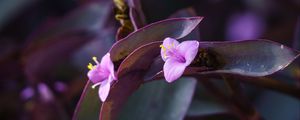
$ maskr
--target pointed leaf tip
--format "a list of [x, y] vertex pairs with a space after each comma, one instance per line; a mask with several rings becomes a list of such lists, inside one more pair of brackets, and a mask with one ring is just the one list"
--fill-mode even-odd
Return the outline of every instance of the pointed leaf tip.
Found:
[[213, 71], [209, 71], [200, 73], [200, 74], [217, 73], [238, 74], [238, 75], [258, 77], [262, 76], [266, 76], [274, 73], [285, 68], [299, 56], [299, 52], [281, 44], [268, 40], [259, 39], [257, 40], [250, 40], [235, 42], [204, 42], [200, 43], [201, 47], [209, 49], [219, 54], [223, 61], [225, 63], [223, 67]]
[[159, 21], [146, 26], [132, 33], [123, 39], [119, 41], [114, 44], [110, 51], [112, 60], [115, 62], [119, 60], [123, 59], [128, 55], [134, 50], [139, 47], [148, 43], [156, 41], [161, 41], [167, 37], [171, 37], [177, 39], [179, 39], [187, 35], [200, 23], [203, 18], [204, 17], [187, 17], [185, 18], [175, 18]]

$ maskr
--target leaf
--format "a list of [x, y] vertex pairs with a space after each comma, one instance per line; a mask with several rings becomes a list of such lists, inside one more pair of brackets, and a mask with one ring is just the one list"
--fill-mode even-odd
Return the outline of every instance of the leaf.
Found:
[[189, 116], [183, 119], [186, 120], [241, 120], [234, 115], [235, 114], [229, 113], [215, 113], [213, 114], [209, 114], [201, 116], [191, 116], [191, 117]]
[[112, 47], [110, 51], [112, 61], [114, 61], [115, 62], [125, 58], [128, 55], [134, 50], [139, 47], [148, 43], [156, 41], [162, 41], [165, 37], [170, 37], [178, 39], [183, 37], [190, 33], [195, 27], [199, 24], [203, 17], [188, 17], [186, 18], [177, 18], [169, 19], [150, 24], [132, 33], [125, 38], [115, 43]]
[[[197, 14], [193, 7], [189, 7], [187, 8], [181, 9], [172, 14], [170, 17], [171, 18], [184, 17], [197, 16]], [[200, 37], [199, 26], [196, 26], [188, 35], [178, 40], [179, 41], [181, 42], [185, 40], [200, 40]]]
[[201, 48], [207, 48], [217, 53], [221, 58], [225, 64], [219, 69], [213, 71], [209, 71], [200, 73], [200, 74], [217, 73], [221, 73], [236, 74], [244, 76], [251, 76], [256, 77], [269, 75], [280, 70], [285, 68], [287, 66], [300, 55], [299, 52], [293, 50], [285, 46], [275, 42], [268, 40], [245, 40], [247, 41], [233, 42], [201, 42], [200, 44]]
[[256, 105], [258, 110], [263, 114], [266, 120], [280, 120], [284, 119], [289, 120], [296, 120], [300, 118], [299, 113], [299, 106], [300, 104], [299, 99], [296, 99], [285, 96], [286, 95], [276, 93], [272, 91], [263, 91], [259, 94], [261, 94], [257, 100], [256, 99], [255, 105]]
[[[164, 33], [162, 34], [157, 31], [156, 30], [157, 34], [151, 34], [151, 37], [149, 36], [151, 32], [154, 32], [155, 29], [166, 29], [165, 31], [171, 32], [172, 35], [179, 38], [183, 37], [189, 33], [200, 21], [203, 18], [197, 17], [193, 18], [181, 18], [166, 20], [158, 23], [154, 23], [152, 26], [145, 27], [134, 33], [133, 33], [126, 38], [117, 43], [113, 47], [121, 43], [123, 45], [121, 49], [125, 49], [130, 50], [131, 48], [133, 52], [124, 59], [120, 65], [118, 69], [117, 74], [119, 80], [112, 88], [107, 100], [103, 103], [100, 115], [102, 117], [99, 119], [115, 119], [124, 103], [126, 102], [128, 97], [143, 83], [142, 77], [147, 69], [148, 70], [150, 66], [154, 59], [159, 55], [160, 51], [159, 45], [163, 42], [158, 40], [161, 40], [165, 38], [164, 31], [159, 31]], [[184, 26], [174, 29], [173, 27], [182, 24], [192, 24], [187, 26], [185, 29]], [[170, 30], [161, 25], [163, 23], [172, 28]], [[114, 48], [112, 48], [111, 51], [112, 56], [114, 55], [113, 52]], [[140, 40], [139, 37], [145, 38], [142, 40]], [[130, 48], [128, 45], [135, 46]], [[127, 43], [127, 41], [132, 42], [134, 43]], [[158, 42], [151, 42], [156, 40]], [[186, 82], [187, 85], [190, 82]], [[124, 41], [123, 44], [121, 41]], [[149, 44], [146, 43], [150, 42]], [[135, 50], [133, 49], [138, 48]]]
[[95, 120], [99, 118], [99, 114], [98, 116], [101, 106], [101, 102], [98, 96], [98, 91], [97, 89], [93, 89], [91, 88], [92, 84], [90, 81], [87, 81], [86, 85], [81, 95], [80, 99], [77, 104], [75, 111], [73, 115], [73, 120]]
[[142, 70], [146, 70], [150, 67], [149, 66], [157, 56], [157, 55], [160, 51], [160, 47], [159, 46], [163, 43], [160, 41], [156, 41], [158, 42], [153, 42], [146, 45], [142, 46], [134, 51], [124, 60], [122, 62], [119, 68], [118, 67], [117, 75], [119, 79], [127, 73], [134, 71]]
[[146, 25], [146, 21], [141, 5], [140, 0], [128, 0], [128, 4], [130, 8], [129, 12], [131, 21], [132, 22], [135, 29], [136, 30]]
[[158, 42], [153, 42], [143, 46], [137, 49], [128, 56], [121, 64], [117, 73], [118, 82], [112, 86], [108, 97], [106, 101], [104, 102], [103, 102], [100, 114], [101, 119], [107, 120], [110, 119], [116, 119], [117, 116], [120, 110], [124, 104], [127, 100], [127, 99], [142, 83], [143, 82], [142, 77], [144, 73], [149, 67], [152, 62], [159, 52], [160, 51], [159, 46], [161, 43], [160, 41]]
[[[200, 48], [207, 49], [214, 52], [220, 59], [218, 60], [224, 63], [223, 66], [214, 70], [204, 70], [199, 67], [188, 67], [183, 75], [194, 75], [209, 76], [219, 74], [227, 74], [243, 76], [260, 77], [269, 75], [283, 69], [296, 59], [300, 55], [298, 51], [293, 50], [285, 46], [275, 42], [268, 40], [244, 40], [246, 41], [232, 42], [200, 42]], [[145, 77], [145, 81], [153, 79], [158, 79], [163, 75], [162, 70], [153, 76], [149, 75]]]
[[[187, 112], [186, 117], [192, 117], [210, 115], [220, 113], [224, 113], [229, 112], [228, 109], [214, 98], [212, 96], [212, 94], [211, 94], [203, 83], [202, 81], [210, 81], [213, 79], [207, 79], [203, 78], [205, 79], [197, 79], [201, 81], [197, 81], [197, 87], [196, 87], [194, 96], [190, 106]], [[213, 92], [215, 93], [217, 89], [209, 86], [210, 88], [214, 90]], [[215, 82], [220, 83], [219, 80], [215, 80], [217, 81], [212, 81], [213, 84]], [[222, 84], [218, 84], [218, 86], [223, 86]]]
[[124, 104], [127, 100], [130, 95], [137, 89], [138, 89], [142, 82], [142, 73], [139, 71], [134, 71], [136, 72], [128, 73], [124, 76], [121, 78], [119, 78], [117, 83], [113, 85], [112, 86], [109, 94], [105, 102], [102, 103], [101, 111], [99, 112], [100, 116], [99, 120], [115, 120], [120, 110]]
[[132, 21], [129, 15], [129, 9], [132, 10], [130, 9], [132, 8], [128, 8], [128, 4], [123, 0], [114, 0], [115, 8], [115, 17], [118, 22], [119, 22], [120, 26], [118, 29], [116, 36], [116, 39], [117, 41], [125, 37], [130, 34], [130, 33], [134, 31], [134, 26], [132, 22], [135, 22], [133, 21]]
[[[60, 36], [52, 40], [59, 40], [64, 39], [63, 41], [55, 42], [50, 43], [43, 46], [37, 50], [25, 56], [23, 56], [23, 61], [25, 64], [25, 68], [24, 68], [26, 76], [29, 80], [36, 82], [45, 74], [47, 74], [46, 70], [47, 71], [52, 68], [55, 64], [61, 61], [68, 56], [77, 49], [88, 40], [91, 39], [91, 36], [82, 36], [75, 34], [69, 34], [71, 35]], [[51, 60], [51, 62], [49, 62], [45, 63], [45, 62]]]
[[[188, 116], [201, 116], [210, 114], [214, 114], [218, 113], [227, 112], [226, 108], [219, 103], [211, 100], [193, 100], [188, 110], [187, 115]], [[204, 96], [207, 97], [211, 97], [209, 96]]]
[[134, 93], [129, 99], [127, 103], [124, 107], [119, 118], [121, 120], [142, 120], [140, 119], [147, 120], [181, 120], [185, 117], [186, 113], [191, 101], [196, 85], [196, 81], [191, 78], [183, 78], [178, 80], [171, 84], [170, 84], [165, 81], [157, 81], [145, 84]]
[[33, 4], [36, 1], [31, 0], [25, 1], [14, 0], [11, 0], [7, 1], [1, 1], [0, 4], [1, 9], [2, 9], [0, 13], [0, 29], [3, 30], [3, 28], [7, 22], [13, 18], [12, 16], [14, 16], [19, 13], [17, 12], [23, 10], [24, 12], [24, 7], [27, 7]]
[[272, 90], [275, 91], [285, 94], [289, 95], [290, 96], [295, 98], [300, 99], [300, 94], [299, 96], [300, 88], [295, 85], [288, 84], [277, 79], [274, 79], [266, 77], [248, 77], [235, 75], [231, 77], [233, 77], [242, 81], [242, 82], [254, 85], [257, 87], [259, 87]]
[[[127, 103], [123, 108], [118, 118], [123, 120], [142, 119], [151, 120], [155, 119], [160, 120], [174, 120], [178, 119], [179, 120], [183, 119], [186, 113], [191, 101], [192, 97], [194, 94], [194, 90], [196, 85], [196, 81], [194, 79], [187, 78], [179, 80], [169, 85], [166, 81], [161, 81], [145, 84], [135, 92], [133, 94], [129, 99]], [[161, 42], [155, 42], [147, 44], [148, 48], [141, 49], [142, 47], [136, 50], [125, 59], [120, 66], [118, 70], [118, 75], [121, 76], [124, 74], [128, 73], [128, 71], [132, 71], [132, 68], [138, 71], [148, 71], [151, 63], [159, 63], [159, 59], [161, 58], [159, 45], [163, 43]], [[198, 36], [194, 34], [189, 34], [188, 36], [192, 35], [193, 38]], [[192, 15], [188, 12], [182, 13], [186, 15]], [[186, 12], [186, 9], [182, 10]], [[150, 52], [146, 54], [144, 52]]]
[[[97, 33], [101, 28], [102, 17], [106, 15], [100, 11], [104, 9], [103, 7], [97, 4], [90, 4], [86, 6], [77, 10], [61, 20], [61, 22], [49, 28], [45, 28], [41, 33], [37, 32], [30, 38], [31, 40], [27, 47], [23, 50], [22, 57], [22, 61], [24, 64], [24, 68], [27, 78], [31, 80], [36, 82], [42, 74], [48, 72], [44, 72], [51, 68], [57, 63], [61, 61], [83, 45], [96, 37], [97, 37]], [[48, 61], [51, 60], [51, 62], [47, 62], [45, 65], [45, 61]]]
[[106, 16], [108, 16], [109, 7], [107, 5], [108, 3], [97, 4], [95, 3], [91, 3], [77, 9], [73, 11], [64, 17], [54, 22], [58, 22], [56, 23], [51, 23], [52, 21], [49, 22], [52, 24], [42, 26], [42, 28], [37, 30], [37, 34], [33, 34], [31, 38], [32, 41], [35, 41], [30, 43], [29, 48], [43, 44], [53, 37], [59, 36], [67, 33], [71, 31], [82, 32], [98, 33], [98, 30], [101, 29], [104, 23]]
[[[150, 68], [149, 70], [148, 68], [146, 75], [144, 76], [145, 80], [152, 79], [150, 78], [159, 72], [163, 69], [163, 66], [164, 62], [159, 54], [160, 54], [159, 52], [157, 58], [156, 57]], [[178, 17], [182, 17], [195, 16], [196, 14], [193, 8], [187, 8], [180, 10], [171, 15], [170, 17], [174, 18]], [[178, 40], [179, 42], [180, 40], [180, 42], [188, 39], [191, 40], [193, 39], [196, 40], [200, 38], [199, 31], [198, 27], [195, 28], [195, 29], [191, 31], [188, 35]]]

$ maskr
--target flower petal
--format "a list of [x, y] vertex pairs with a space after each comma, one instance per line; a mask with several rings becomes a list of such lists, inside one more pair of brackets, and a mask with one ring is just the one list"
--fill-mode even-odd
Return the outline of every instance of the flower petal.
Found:
[[87, 75], [90, 81], [91, 80], [94, 84], [102, 81], [107, 78], [109, 74], [104, 72], [105, 71], [101, 71], [101, 69], [102, 69], [100, 65], [96, 65], [98, 66], [94, 66], [96, 67], [94, 68], [87, 73]]
[[174, 46], [180, 45], [179, 44], [179, 43], [176, 39], [168, 37], [163, 40], [163, 45], [166, 46], [174, 44]]
[[180, 78], [184, 71], [186, 67], [185, 63], [182, 63], [178, 61], [175, 59], [168, 59], [165, 63], [163, 68], [164, 74], [166, 81], [170, 83], [171, 82], [172, 82], [177, 79]]
[[177, 47], [178, 52], [183, 56], [184, 56], [185, 60], [186, 60], [185, 65], [188, 66], [194, 59], [198, 52], [199, 42], [194, 40], [195, 41], [185, 41], [179, 44]]
[[[175, 48], [179, 43], [177, 40], [169, 37], [168, 37], [163, 40], [163, 44], [162, 44], [164, 48], [161, 48], [161, 55], [163, 60], [166, 61], [166, 57], [165, 59], [164, 55], [165, 57], [168, 52], [169, 51]], [[169, 47], [171, 48], [168, 48]]]
[[99, 97], [103, 103], [105, 101], [108, 95], [110, 90], [111, 82], [113, 79], [112, 75], [111, 77], [110, 75], [107, 80], [104, 80], [101, 84], [99, 88], [98, 95], [99, 93]]
[[114, 74], [114, 66], [112, 61], [110, 57], [110, 53], [105, 54], [102, 58], [101, 61], [101, 63], [100, 64], [103, 70], [108, 71], [109, 71], [110, 74], [113, 75], [113, 79], [117, 79], [116, 78]]

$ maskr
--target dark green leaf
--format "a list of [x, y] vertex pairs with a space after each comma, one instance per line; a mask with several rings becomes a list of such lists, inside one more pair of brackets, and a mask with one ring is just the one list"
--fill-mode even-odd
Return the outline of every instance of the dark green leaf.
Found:
[[129, 100], [123, 109], [119, 118], [121, 120], [178, 120], [182, 120], [184, 117], [190, 104], [194, 91], [196, 84], [196, 80], [189, 78], [183, 78], [171, 84], [170, 84], [165, 81], [157, 81], [145, 84], [134, 93], [132, 97], [129, 98]]

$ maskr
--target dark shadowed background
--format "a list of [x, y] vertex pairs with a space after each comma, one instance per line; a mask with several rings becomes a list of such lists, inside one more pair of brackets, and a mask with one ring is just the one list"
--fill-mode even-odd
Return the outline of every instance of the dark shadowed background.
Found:
[[[96, 55], [100, 58], [106, 53], [115, 41], [115, 35], [120, 24], [114, 19], [115, 9], [112, 0], [0, 0], [0, 111], [0, 120], [67, 120], [71, 118], [84, 86], [87, 80], [86, 74], [88, 70], [86, 65], [92, 61], [91, 57]], [[300, 51], [300, 0], [179, 0], [141, 0], [142, 7], [145, 17], [146, 23], [151, 23], [168, 18], [175, 13], [186, 9], [196, 15], [205, 17], [195, 32], [200, 34], [200, 41], [233, 41], [263, 38], [275, 41]], [[299, 99], [280, 93], [246, 84], [242, 85], [251, 102], [266, 120], [300, 120], [300, 103]], [[165, 81], [156, 81], [142, 87], [132, 96], [124, 109], [132, 109], [122, 111], [120, 119], [126, 119], [130, 116], [138, 115], [130, 119], [143, 119], [143, 115], [149, 112], [153, 116], [163, 116], [165, 110], [177, 109], [176, 102], [168, 104], [168, 109], [162, 106], [163, 112], [139, 111], [144, 108], [150, 108], [146, 100], [153, 99], [160, 101], [168, 101], [166, 96], [185, 95], [188, 90], [188, 86], [177, 93], [169, 93], [170, 88], [165, 88]], [[211, 120], [218, 119], [217, 116], [227, 116], [227, 120], [238, 119], [230, 115], [225, 114], [227, 110], [205, 91], [199, 83], [194, 94], [185, 119], [189, 120], [198, 119]], [[272, 76], [281, 81], [300, 86], [300, 78], [299, 59], [284, 70]], [[164, 120], [164, 117], [150, 117], [146, 120], [156, 119]], [[216, 113], [216, 118], [209, 116]], [[222, 87], [225, 83], [218, 83]], [[175, 84], [183, 84], [179, 81]], [[150, 88], [157, 91], [149, 91]], [[135, 107], [129, 106], [135, 103]], [[182, 78], [187, 80], [192, 78]]]

